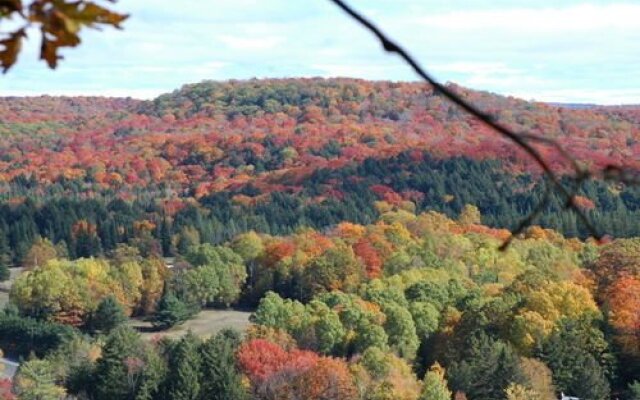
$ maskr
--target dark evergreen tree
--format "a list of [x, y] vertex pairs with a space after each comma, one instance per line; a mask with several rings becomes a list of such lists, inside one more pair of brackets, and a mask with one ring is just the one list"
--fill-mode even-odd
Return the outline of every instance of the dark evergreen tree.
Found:
[[111, 295], [103, 299], [99, 304], [96, 310], [92, 315], [88, 324], [90, 330], [96, 332], [107, 333], [124, 323], [127, 319], [124, 309], [120, 303], [116, 300], [115, 296]]
[[193, 307], [187, 304], [174, 295], [173, 292], [165, 289], [163, 295], [157, 307], [157, 310], [154, 316], [153, 325], [158, 329], [167, 329], [180, 324], [184, 322], [194, 314]]
[[0, 349], [4, 349], [5, 353], [15, 357], [26, 357], [33, 353], [39, 357], [43, 357], [64, 343], [74, 338], [78, 333], [75, 329], [67, 325], [45, 322], [38, 320], [19, 316], [18, 310], [15, 307], [9, 306], [0, 313]]
[[74, 253], [75, 258], [86, 258], [99, 255], [102, 250], [100, 241], [97, 235], [90, 233], [91, 232], [80, 231], [75, 239], [73, 249], [74, 247]]
[[144, 346], [138, 334], [129, 327], [122, 326], [113, 330], [109, 335], [102, 349], [102, 356], [97, 362], [94, 377], [93, 397], [97, 400], [126, 400], [135, 399], [143, 380], [139, 379], [143, 374], [144, 360], [139, 356]]
[[200, 345], [200, 341], [192, 332], [188, 332], [185, 336], [172, 346], [169, 347], [168, 358], [168, 365], [169, 369], [165, 381], [164, 392], [166, 400], [199, 400], [201, 384], [200, 385], [201, 377], [200, 355], [198, 349]]
[[203, 343], [200, 348], [202, 382], [200, 392], [200, 400], [242, 400], [247, 399], [247, 394], [242, 383], [242, 376], [235, 364], [235, 354], [239, 339], [237, 333], [223, 331], [212, 337]]
[[554, 384], [557, 390], [569, 395], [596, 400], [603, 400], [609, 398], [610, 389], [607, 377], [613, 374], [611, 356], [607, 351], [607, 344], [601, 332], [592, 326], [586, 321], [572, 321], [568, 320], [561, 323], [559, 328], [551, 334], [542, 346], [539, 352], [539, 356], [549, 367], [552, 371]]
[[8, 231], [8, 227], [0, 217], [0, 265], [7, 267], [11, 264], [12, 258], [12, 253], [10, 248], [8, 239], [6, 233]]
[[505, 389], [512, 383], [524, 384], [526, 381], [520, 369], [518, 355], [508, 343], [493, 339], [486, 335], [481, 334], [471, 341], [471, 346], [466, 352], [464, 358], [460, 361], [452, 363], [448, 371], [450, 387], [455, 391], [464, 392], [470, 400], [497, 400], [506, 398]]

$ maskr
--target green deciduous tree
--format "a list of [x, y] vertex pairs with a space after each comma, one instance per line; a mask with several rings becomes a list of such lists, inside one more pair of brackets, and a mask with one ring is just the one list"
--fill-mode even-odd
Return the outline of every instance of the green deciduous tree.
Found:
[[352, 248], [348, 246], [337, 246], [327, 250], [320, 256], [315, 258], [306, 267], [303, 272], [301, 297], [308, 300], [315, 294], [321, 293], [332, 290], [353, 291], [361, 281], [364, 275], [364, 268], [356, 258]]
[[339, 354], [342, 349], [346, 332], [341, 322], [337, 312], [331, 309], [323, 302], [316, 300], [312, 300], [306, 307], [304, 321], [298, 332], [294, 332], [294, 337], [297, 339], [299, 346], [313, 350], [323, 354]]
[[238, 300], [243, 286], [247, 278], [246, 268], [241, 257], [232, 250], [226, 247], [204, 244], [191, 247], [184, 258], [195, 267], [178, 277], [181, 292], [204, 305], [215, 305], [227, 307]]
[[[305, 308], [303, 304], [295, 300], [283, 299], [277, 294], [273, 292], [267, 292], [265, 296], [261, 299], [258, 307], [255, 313], [250, 318], [251, 322], [259, 325], [263, 325], [288, 331], [296, 329], [305, 313]], [[296, 326], [292, 326], [294, 322], [298, 322]]]
[[419, 340], [416, 332], [416, 328], [411, 315], [407, 309], [397, 305], [391, 305], [384, 308], [384, 313], [386, 317], [384, 328], [389, 337], [389, 344], [392, 349], [396, 351], [399, 356], [411, 360], [415, 358], [417, 350], [419, 346]]
[[409, 310], [414, 320], [418, 337], [421, 341], [425, 340], [438, 329], [440, 314], [436, 307], [429, 303], [423, 302], [415, 302], [410, 305]]

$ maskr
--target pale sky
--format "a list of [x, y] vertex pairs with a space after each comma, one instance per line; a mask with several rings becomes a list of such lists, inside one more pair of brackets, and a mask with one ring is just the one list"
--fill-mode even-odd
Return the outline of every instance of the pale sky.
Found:
[[[396, 57], [385, 54], [373, 37], [325, 0], [119, 0], [117, 9], [131, 14], [122, 31], [107, 29], [101, 32], [85, 32], [81, 47], [64, 51], [65, 58], [56, 71], [51, 71], [38, 59], [36, 34], [13, 69], [0, 78], [0, 96], [47, 94], [125, 96], [148, 98], [206, 79], [220, 80], [272, 77], [355, 77], [368, 79], [413, 81], [417, 79], [413, 72]], [[450, 81], [469, 87], [536, 100], [607, 104], [640, 103], [640, 2], [555, 0], [521, 1], [455, 0], [351, 0], [351, 4], [375, 20], [387, 32], [410, 51], [427, 69], [443, 82]]]

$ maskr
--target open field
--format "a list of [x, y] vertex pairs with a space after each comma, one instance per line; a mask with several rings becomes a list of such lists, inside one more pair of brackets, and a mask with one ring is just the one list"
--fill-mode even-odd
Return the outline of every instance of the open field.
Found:
[[244, 330], [249, 324], [249, 317], [251, 313], [246, 311], [230, 310], [203, 310], [194, 317], [183, 324], [166, 331], [154, 331], [150, 322], [134, 319], [130, 321], [130, 325], [140, 331], [144, 338], [150, 339], [157, 337], [163, 337], [176, 338], [182, 336], [189, 330], [201, 337], [207, 337], [225, 328], [233, 328], [239, 330]]

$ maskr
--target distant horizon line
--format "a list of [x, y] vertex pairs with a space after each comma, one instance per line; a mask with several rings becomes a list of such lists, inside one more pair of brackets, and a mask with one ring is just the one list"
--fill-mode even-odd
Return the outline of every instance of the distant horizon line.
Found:
[[[216, 79], [206, 79], [195, 82], [185, 83], [173, 89], [130, 89], [118, 88], [110, 90], [83, 91], [73, 90], [62, 90], [57, 93], [42, 93], [35, 91], [11, 91], [7, 94], [0, 93], [0, 99], [21, 98], [39, 98], [43, 97], [62, 98], [91, 98], [114, 99], [127, 99], [141, 101], [148, 101], [156, 99], [160, 96], [172, 93], [190, 85], [196, 85], [207, 82], [217, 82], [221, 83], [230, 82], [268, 81], [287, 80], [350, 80], [367, 82], [419, 84], [429, 85], [419, 80], [366, 79], [366, 78], [343, 76], [291, 76], [289, 77], [263, 77]], [[589, 100], [581, 101], [560, 101], [551, 99], [545, 100], [507, 93], [502, 93], [487, 89], [469, 87], [452, 81], [447, 81], [444, 85], [454, 85], [477, 92], [483, 92], [498, 96], [517, 99], [528, 102], [548, 104], [553, 106], [573, 108], [620, 107], [640, 107], [640, 102], [621, 103], [594, 102]]]

